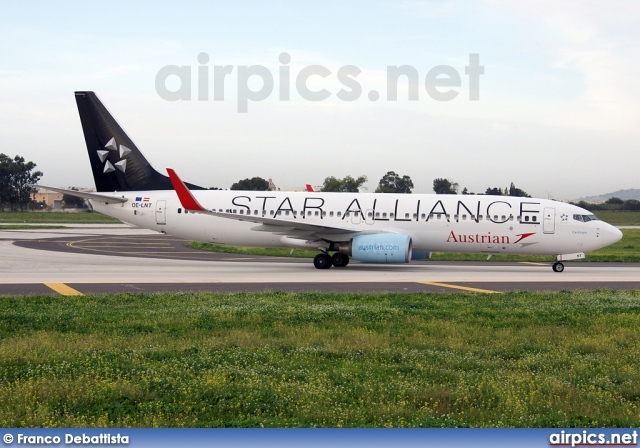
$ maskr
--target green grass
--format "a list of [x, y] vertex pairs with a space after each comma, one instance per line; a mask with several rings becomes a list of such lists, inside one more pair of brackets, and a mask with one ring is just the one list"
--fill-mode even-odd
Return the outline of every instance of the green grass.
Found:
[[7, 224], [9, 225], [0, 224], [0, 230], [23, 230], [28, 229], [32, 230], [47, 229], [62, 229], [68, 227], [56, 225], [40, 225], [18, 224]]
[[640, 225], [640, 212], [636, 211], [595, 211], [594, 214], [600, 219], [608, 223], [616, 226], [631, 225]]
[[[595, 262], [640, 262], [640, 229], [621, 229], [624, 235], [622, 240], [608, 247], [588, 253], [585, 259], [578, 261]], [[235, 253], [251, 255], [309, 258], [313, 258], [319, 251], [296, 250], [290, 255], [291, 249], [280, 249], [224, 246], [207, 243], [193, 242], [187, 242], [186, 246], [191, 248], [226, 253]], [[477, 254], [449, 253], [435, 252], [431, 260], [440, 261], [482, 261], [487, 259], [487, 255]], [[542, 262], [551, 262], [555, 260], [555, 256], [497, 255], [493, 255], [490, 261], [519, 261]]]
[[0, 212], [0, 223], [121, 223], [121, 221], [98, 212], [84, 211], [80, 212]]
[[137, 294], [71, 297], [49, 296], [1, 298], [0, 303], [0, 427], [370, 427], [638, 427], [640, 423], [640, 331], [640, 291], [583, 291], [579, 292], [480, 294], [282, 294]]
[[292, 254], [290, 248], [270, 248], [248, 247], [241, 247], [220, 245], [209, 243], [205, 243], [192, 241], [185, 243], [185, 246], [195, 249], [223, 253], [240, 254], [249, 255], [268, 256], [283, 257], [306, 258], [314, 258], [320, 251], [315, 251], [295, 249]]

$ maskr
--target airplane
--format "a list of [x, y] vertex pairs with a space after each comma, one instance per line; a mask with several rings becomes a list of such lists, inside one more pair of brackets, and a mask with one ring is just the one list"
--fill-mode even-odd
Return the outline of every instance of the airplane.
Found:
[[345, 268], [351, 260], [364, 263], [402, 263], [429, 258], [432, 252], [476, 253], [491, 256], [495, 254], [554, 255], [553, 272], [564, 271], [564, 261], [584, 258], [585, 253], [613, 244], [622, 238], [621, 230], [600, 220], [587, 210], [573, 205], [552, 200], [519, 197], [479, 195], [393, 194], [212, 190], [184, 182], [173, 169], [167, 168], [168, 177], [155, 170], [93, 92], [80, 90], [75, 95], [97, 192], [81, 192], [50, 187], [45, 188], [88, 199], [95, 210], [136, 226], [191, 240], [234, 246], [280, 247], [317, 250], [313, 263], [317, 269]]

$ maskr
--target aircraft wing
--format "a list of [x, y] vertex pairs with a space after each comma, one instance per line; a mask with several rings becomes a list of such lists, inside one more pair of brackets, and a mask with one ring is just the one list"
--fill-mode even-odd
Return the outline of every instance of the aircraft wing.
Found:
[[331, 226], [326, 226], [289, 220], [277, 219], [269, 217], [255, 216], [212, 211], [207, 209], [200, 204], [173, 169], [167, 168], [167, 172], [177, 194], [182, 206], [188, 211], [222, 218], [232, 219], [238, 221], [252, 222], [259, 225], [251, 229], [255, 231], [263, 231], [285, 236], [296, 239], [311, 239], [318, 238], [330, 241], [343, 241], [350, 238], [353, 235], [366, 233], [361, 231], [353, 229]]
[[37, 187], [45, 189], [72, 196], [79, 197], [84, 199], [88, 199], [95, 200], [107, 203], [115, 202], [118, 203], [123, 203], [128, 201], [128, 199], [121, 197], [113, 196], [106, 194], [97, 193], [93, 192], [83, 192], [75, 190], [71, 190], [45, 186], [41, 185], [35, 185], [35, 184], [31, 187]]

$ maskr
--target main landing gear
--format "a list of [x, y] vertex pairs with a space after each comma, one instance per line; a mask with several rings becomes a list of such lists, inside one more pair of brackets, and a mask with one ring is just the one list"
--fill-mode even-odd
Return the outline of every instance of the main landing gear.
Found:
[[333, 266], [338, 267], [346, 267], [349, 262], [349, 258], [347, 255], [337, 252], [331, 256], [327, 253], [323, 252], [315, 256], [313, 261], [314, 265], [317, 269], [328, 269]]
[[553, 271], [559, 273], [564, 271], [564, 264], [560, 262], [554, 262], [552, 266]]

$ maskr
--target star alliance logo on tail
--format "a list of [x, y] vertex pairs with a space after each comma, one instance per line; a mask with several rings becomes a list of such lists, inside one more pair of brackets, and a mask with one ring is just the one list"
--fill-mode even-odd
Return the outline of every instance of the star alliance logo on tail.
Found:
[[[107, 150], [98, 150], [97, 152], [101, 162], [105, 163], [103, 173], [107, 173], [114, 172], [116, 168], [124, 173], [126, 170], [127, 160], [122, 158], [131, 152], [132, 150], [123, 145], [119, 145], [119, 150], [118, 145], [114, 137], [112, 137], [109, 141], [104, 147]], [[117, 155], [119, 153], [120, 160], [113, 164], [108, 160], [107, 161], [110, 151], [115, 151]]]

